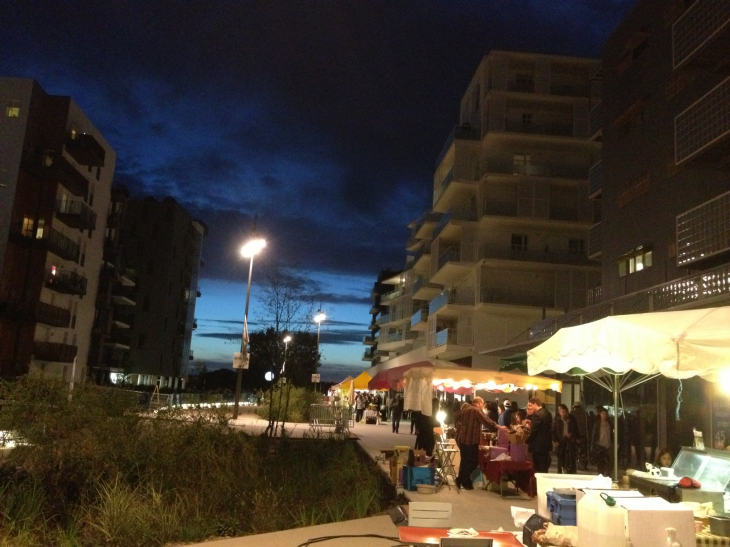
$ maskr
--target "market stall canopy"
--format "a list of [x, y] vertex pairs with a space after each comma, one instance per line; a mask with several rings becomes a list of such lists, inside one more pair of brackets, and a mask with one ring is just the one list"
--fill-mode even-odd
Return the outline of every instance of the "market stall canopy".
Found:
[[343, 388], [347, 388], [353, 380], [353, 376], [348, 376], [348, 377], [339, 383], [332, 386], [332, 389], [338, 390], [342, 390]]
[[430, 377], [433, 387], [441, 391], [463, 394], [472, 393], [476, 390], [510, 393], [521, 389], [536, 390], [550, 390], [561, 391], [562, 383], [555, 379], [546, 377], [532, 376], [525, 374], [493, 370], [475, 369], [456, 365], [451, 363], [444, 362], [433, 366], [423, 366], [412, 368], [404, 373], [404, 378]]
[[[730, 371], [730, 306], [691, 310], [654, 312], [628, 315], [610, 316], [587, 324], [563, 328], [546, 341], [527, 352], [527, 365], [529, 374], [538, 374], [549, 371], [585, 376], [612, 392], [614, 397], [614, 409], [618, 407], [618, 394], [659, 375], [680, 380], [695, 376], [717, 382]], [[614, 479], [617, 475], [618, 428], [614, 428]]]
[[354, 390], [367, 390], [369, 382], [373, 378], [366, 372], [368, 371], [364, 371], [354, 379]]
[[576, 374], [585, 374], [602, 370], [610, 374], [623, 374], [630, 371], [649, 376], [661, 375], [682, 380], [696, 375], [715, 382], [730, 365], [730, 307], [722, 307], [691, 310], [657, 312], [607, 317], [591, 323], [561, 329], [549, 339], [526, 353], [529, 374], [539, 374], [547, 371]]

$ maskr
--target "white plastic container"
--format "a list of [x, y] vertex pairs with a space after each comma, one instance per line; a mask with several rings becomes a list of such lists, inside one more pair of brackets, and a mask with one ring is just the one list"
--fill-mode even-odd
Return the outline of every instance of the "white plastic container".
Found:
[[[595, 486], [594, 481], [599, 475], [565, 474], [537, 473], [535, 475], [537, 487], [538, 509], [538, 514], [546, 519], [550, 520], [550, 513], [547, 507], [547, 492], [553, 491], [557, 488], [582, 488], [591, 486]], [[607, 488], [610, 488], [611, 483], [610, 478], [607, 478]]]
[[627, 537], [625, 529], [625, 511], [618, 505], [608, 506], [600, 495], [603, 491], [587, 490], [576, 506], [577, 514], [578, 537], [581, 546], [598, 547], [623, 547], [626, 543]]

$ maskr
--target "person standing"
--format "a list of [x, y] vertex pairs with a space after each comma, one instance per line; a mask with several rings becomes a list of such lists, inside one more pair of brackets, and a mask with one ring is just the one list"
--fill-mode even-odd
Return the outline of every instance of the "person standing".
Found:
[[471, 405], [466, 406], [460, 410], [456, 418], [456, 440], [460, 453], [461, 460], [457, 477], [455, 481], [458, 488], [473, 490], [471, 475], [478, 465], [478, 455], [482, 425], [507, 431], [508, 427], [502, 426], [485, 416], [483, 411], [484, 403], [482, 397], [475, 397]]
[[399, 427], [401, 419], [403, 413], [404, 403], [403, 394], [399, 394], [394, 398], [391, 410], [392, 432], [397, 433], [399, 432]]
[[578, 427], [574, 416], [569, 413], [567, 405], [559, 404], [557, 408], [558, 412], [553, 421], [553, 440], [557, 455], [557, 472], [572, 474], [576, 473], [576, 442], [578, 434]]
[[356, 397], [355, 403], [356, 415], [356, 422], [360, 422], [362, 418], [364, 410], [366, 405], [364, 397], [361, 393], [358, 393]]
[[552, 447], [552, 415], [544, 406], [541, 400], [537, 397], [533, 397], [529, 401], [527, 405], [528, 420], [530, 424], [530, 433], [526, 442], [532, 455], [534, 468], [535, 472], [548, 473], [551, 462], [551, 458], [550, 454]]
[[588, 470], [588, 416], [580, 401], [574, 401], [572, 409], [570, 413], [575, 419], [578, 429], [578, 433], [576, 441], [577, 459], [581, 470]]
[[593, 429], [593, 444], [591, 452], [595, 464], [596, 464], [598, 473], [606, 477], [611, 476], [611, 471], [613, 458], [612, 449], [613, 445], [612, 440], [612, 436], [613, 428], [608, 415], [608, 411], [604, 408], [600, 412]]

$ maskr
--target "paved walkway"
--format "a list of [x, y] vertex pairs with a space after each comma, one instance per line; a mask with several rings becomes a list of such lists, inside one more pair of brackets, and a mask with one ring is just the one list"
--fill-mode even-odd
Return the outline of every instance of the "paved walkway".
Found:
[[[452, 528], [474, 528], [480, 530], [515, 530], [510, 508], [514, 506], [537, 510], [536, 499], [526, 499], [516, 496], [503, 498], [497, 493], [484, 490], [461, 491], [444, 486], [435, 494], [422, 494], [406, 491], [405, 496], [410, 501], [448, 502], [452, 504]], [[387, 514], [369, 518], [245, 537], [212, 541], [197, 545], [201, 547], [256, 547], [269, 546], [296, 547], [316, 538], [327, 536], [346, 535], [366, 533], [397, 537], [397, 529]], [[416, 436], [409, 433], [410, 422], [402, 421], [399, 434], [393, 433], [391, 423], [385, 423], [376, 425], [357, 423], [350, 431], [352, 437], [356, 438], [365, 451], [375, 459], [380, 455], [380, 449], [391, 449], [395, 446], [413, 446]], [[231, 426], [252, 434], [260, 434], [267, 428], [267, 421], [258, 418], [251, 408], [244, 407], [239, 417]], [[344, 546], [353, 547], [366, 546], [393, 545], [392, 540], [388, 541], [371, 538], [358, 539], [349, 538], [325, 542], [327, 546]], [[296, 437], [310, 431], [308, 424], [293, 424], [286, 424], [286, 430]], [[381, 464], [383, 471], [387, 472], [385, 465]]]

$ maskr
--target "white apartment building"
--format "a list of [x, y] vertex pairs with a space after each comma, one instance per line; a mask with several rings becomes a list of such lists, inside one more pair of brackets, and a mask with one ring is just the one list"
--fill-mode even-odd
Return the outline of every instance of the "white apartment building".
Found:
[[498, 359], [480, 354], [527, 338], [529, 327], [539, 321], [587, 305], [590, 291], [600, 285], [600, 263], [588, 258], [588, 233], [600, 216], [596, 201], [589, 200], [589, 168], [600, 160], [601, 143], [588, 138], [588, 116], [591, 106], [599, 101], [600, 86], [588, 82], [600, 68], [599, 60], [535, 54], [494, 51], [484, 57], [461, 100], [459, 121], [438, 158], [434, 174], [432, 208], [410, 224], [412, 234], [407, 244], [407, 260], [403, 272], [384, 282], [396, 285], [393, 291], [381, 297], [381, 304], [390, 308], [376, 320], [380, 328], [377, 346], [382, 361], [414, 351], [414, 358], [442, 359], [479, 368], [496, 368]]

